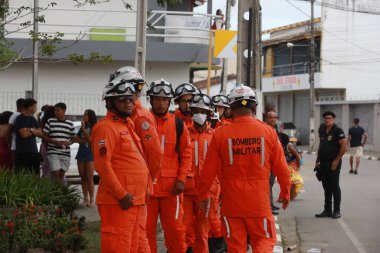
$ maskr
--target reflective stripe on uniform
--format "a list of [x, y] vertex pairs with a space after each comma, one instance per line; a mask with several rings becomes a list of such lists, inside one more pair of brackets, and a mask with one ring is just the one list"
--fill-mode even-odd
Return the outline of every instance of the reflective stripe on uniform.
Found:
[[162, 135], [161, 144], [162, 153], [164, 153], [165, 145], [165, 135]]
[[230, 238], [230, 229], [226, 216], [223, 217], [225, 223], [227, 234], [227, 238]]
[[176, 204], [175, 220], [178, 220], [179, 216], [180, 202], [179, 195], [177, 195], [176, 198], [177, 203]]
[[264, 222], [263, 226], [264, 224], [264, 230], [266, 234], [266, 238], [270, 238], [270, 234], [268, 232], [268, 222], [266, 218], [265, 217], [263, 222]]
[[199, 154], [198, 141], [196, 141], [194, 142], [194, 146], [195, 152], [194, 150], [195, 155], [194, 153], [195, 157], [195, 166], [197, 167], [199, 163]]
[[261, 149], [262, 147], [261, 152], [262, 156], [261, 165], [264, 166], [265, 162], [265, 141], [264, 137], [261, 137]]
[[233, 163], [233, 156], [232, 143], [232, 139], [228, 138], [228, 145], [229, 153], [230, 165], [234, 164]]
[[204, 160], [205, 160], [207, 152], [208, 144], [207, 140], [205, 140], [204, 145]]

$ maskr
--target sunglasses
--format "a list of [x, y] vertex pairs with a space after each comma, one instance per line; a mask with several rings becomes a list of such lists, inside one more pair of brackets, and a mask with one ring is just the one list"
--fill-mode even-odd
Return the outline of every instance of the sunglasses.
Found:
[[115, 100], [119, 102], [126, 103], [132, 103], [133, 101], [133, 97], [131, 96], [119, 96], [121, 97], [116, 97], [116, 98]]

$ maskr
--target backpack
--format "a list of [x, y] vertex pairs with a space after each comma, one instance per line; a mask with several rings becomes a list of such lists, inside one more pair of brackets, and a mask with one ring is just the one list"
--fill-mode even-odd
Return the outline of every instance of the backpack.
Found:
[[175, 117], [176, 131], [176, 140], [175, 149], [178, 155], [178, 159], [180, 162], [180, 143], [181, 137], [183, 133], [184, 125], [184, 121], [181, 119], [177, 117]]

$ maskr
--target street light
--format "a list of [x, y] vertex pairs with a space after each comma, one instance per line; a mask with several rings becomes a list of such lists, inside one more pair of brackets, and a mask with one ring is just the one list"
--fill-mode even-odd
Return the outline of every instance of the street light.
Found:
[[[315, 150], [315, 114], [314, 110], [315, 92], [314, 78], [315, 72], [315, 51], [314, 28], [314, 1], [316, 0], [310, 0], [311, 6], [311, 12], [310, 27], [311, 25], [310, 34], [310, 65], [309, 80], [310, 88], [309, 93], [310, 97], [309, 126], [310, 130], [309, 135], [309, 151], [311, 152]], [[286, 44], [288, 48], [299, 47], [303, 47], [308, 45], [294, 45], [293, 43], [289, 42]]]

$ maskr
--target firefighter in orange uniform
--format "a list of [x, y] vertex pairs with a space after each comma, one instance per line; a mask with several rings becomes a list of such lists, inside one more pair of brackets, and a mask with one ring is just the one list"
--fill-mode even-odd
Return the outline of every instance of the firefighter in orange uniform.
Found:
[[[192, 117], [194, 122], [193, 126], [189, 128], [190, 137], [192, 145], [193, 157], [192, 169], [188, 177], [185, 185], [184, 200], [184, 221], [186, 232], [187, 253], [193, 252], [202, 253], [208, 253], [208, 245], [209, 221], [211, 218], [215, 208], [211, 208], [206, 216], [204, 212], [200, 212], [199, 207], [198, 195], [196, 187], [197, 181], [201, 172], [204, 167], [204, 161], [210, 141], [214, 132], [207, 123], [207, 119], [209, 118], [212, 111], [212, 103], [209, 96], [202, 94], [198, 94], [193, 97], [191, 105], [190, 105]], [[210, 198], [215, 199], [218, 193], [218, 189], [217, 180], [215, 180], [210, 190]]]
[[215, 108], [215, 109], [219, 116], [219, 119], [213, 127], [216, 130], [222, 126], [232, 123], [228, 121], [227, 121], [225, 117], [226, 111], [230, 109], [230, 107], [228, 103], [228, 97], [224, 95], [220, 94], [212, 97], [212, 102]]
[[254, 253], [264, 253], [272, 252], [276, 241], [276, 234], [273, 215], [272, 216], [269, 200], [269, 186], [268, 182], [271, 168], [277, 177], [281, 188], [280, 197], [283, 202], [283, 209], [287, 208], [290, 196], [289, 192], [291, 184], [290, 175], [277, 135], [273, 128], [258, 120], [253, 115], [257, 105], [256, 97], [254, 91], [249, 87], [239, 84], [229, 93], [229, 102], [233, 116], [232, 124], [224, 126], [214, 133], [206, 158], [207, 169], [203, 170], [200, 177], [199, 194], [201, 201], [200, 205], [202, 210], [207, 211], [209, 191], [216, 174], [220, 180], [223, 198], [221, 212], [223, 216], [228, 253], [242, 253], [247, 251], [247, 235], [249, 235], [252, 248]]
[[110, 82], [105, 88], [103, 94], [103, 98], [106, 102], [106, 106], [108, 110], [107, 116], [96, 124], [92, 131], [91, 138], [92, 149], [94, 156], [95, 167], [101, 179], [97, 194], [97, 200], [98, 210], [101, 220], [101, 252], [106, 253], [136, 253], [140, 235], [140, 224], [145, 220], [145, 201], [146, 197], [149, 171], [143, 158], [143, 152], [138, 137], [133, 130], [133, 122], [129, 119], [133, 110], [133, 93], [135, 92], [133, 84], [125, 82]]
[[198, 89], [193, 84], [189, 83], [183, 83], [176, 88], [174, 94], [174, 100], [175, 104], [178, 104], [178, 108], [175, 110], [174, 115], [179, 118], [184, 120], [185, 124], [186, 124], [187, 128], [189, 128], [193, 125], [193, 121], [191, 115], [190, 104], [194, 95], [200, 93]]
[[[162, 155], [161, 147], [156, 128], [156, 122], [152, 113], [147, 109], [143, 107], [139, 98], [141, 94], [141, 91], [146, 84], [138, 70], [135, 68], [130, 66], [126, 66], [119, 69], [113, 74], [111, 75], [110, 80], [122, 80], [133, 83], [135, 89], [134, 98], [134, 109], [131, 118], [135, 126], [134, 130], [140, 139], [144, 153], [144, 158], [147, 164], [150, 173], [148, 197], [152, 194], [153, 190], [152, 179], [156, 178], [159, 172], [161, 164], [161, 153]], [[150, 253], [150, 247], [146, 235], [146, 217], [144, 221], [140, 226], [141, 237], [139, 243], [139, 253]]]
[[186, 126], [182, 120], [177, 120], [174, 115], [170, 114], [168, 111], [173, 94], [172, 85], [164, 80], [160, 80], [152, 83], [147, 93], [150, 99], [152, 110], [157, 122], [157, 131], [161, 141], [162, 157], [161, 169], [156, 181], [153, 182], [154, 190], [148, 205], [147, 231], [147, 235], [152, 253], [156, 253], [157, 249], [156, 234], [158, 215], [160, 215], [160, 219], [164, 232], [165, 240], [169, 253], [182, 253], [186, 252], [185, 233], [183, 223], [183, 194], [185, 181], [188, 174], [191, 169], [191, 146], [188, 131]]

